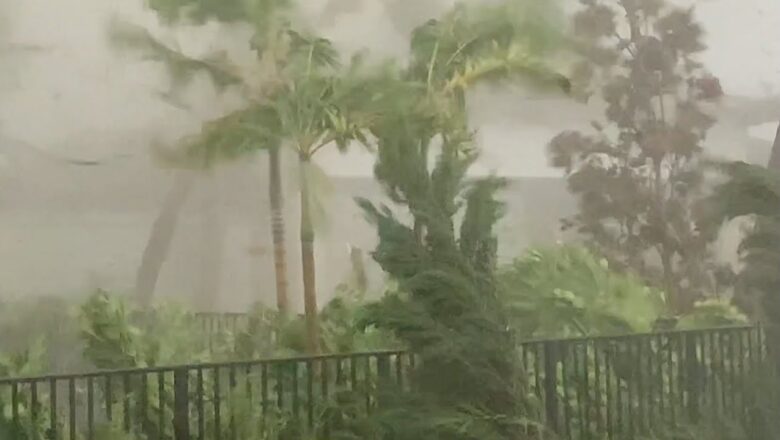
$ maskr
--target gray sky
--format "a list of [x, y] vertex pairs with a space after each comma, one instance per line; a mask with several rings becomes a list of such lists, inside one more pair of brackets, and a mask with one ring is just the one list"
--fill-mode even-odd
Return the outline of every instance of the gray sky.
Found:
[[[102, 0], [26, 0], [22, 2], [3, 1], [14, 5], [9, 14], [14, 25], [12, 41], [49, 48], [47, 52], [28, 57], [15, 73], [15, 92], [5, 91], [0, 106], [0, 127], [5, 135], [70, 157], [101, 158], [116, 156], [117, 152], [143, 154], [151, 138], [162, 137], [170, 140], [197, 129], [199, 120], [219, 113], [226, 104], [217, 104], [217, 94], [203, 85], [195, 95], [196, 117], [162, 103], [152, 92], [165, 84], [165, 73], [157, 66], [113, 53], [105, 43], [105, 25], [111, 15], [117, 13], [140, 21], [150, 20], [142, 11], [141, 0], [108, 1]], [[720, 77], [727, 93], [735, 95], [762, 96], [780, 93], [780, 2], [773, 0], [677, 0], [695, 4], [708, 33], [707, 42], [711, 48], [703, 61]], [[504, 94], [478, 94], [471, 103], [485, 154], [479, 166], [482, 172], [493, 171], [509, 175], [549, 175], [544, 149], [545, 142], [563, 128], [574, 128], [557, 122], [559, 107]], [[386, 56], [403, 54], [406, 42], [397, 34], [377, 2], [364, 0], [362, 6], [351, 13], [345, 14], [323, 32], [344, 48], [356, 49], [364, 45]], [[370, 154], [357, 152], [345, 158], [332, 152], [319, 159], [331, 174], [369, 174], [373, 160]], [[198, 33], [199, 38], [184, 38], [184, 44], [209, 44], [209, 34]], [[323, 0], [309, 1], [306, 10], [312, 18], [322, 6]], [[755, 135], [768, 139], [775, 130], [767, 125], [754, 130]], [[131, 133], [135, 139], [131, 142], [117, 142]], [[530, 109], [533, 123], [522, 117]], [[507, 109], [496, 113], [495, 108]]]

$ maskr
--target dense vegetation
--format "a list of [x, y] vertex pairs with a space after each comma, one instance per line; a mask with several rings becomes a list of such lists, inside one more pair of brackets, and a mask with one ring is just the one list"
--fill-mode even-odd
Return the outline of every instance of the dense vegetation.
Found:
[[[246, 99], [239, 108], [203, 125], [200, 133], [157, 155], [181, 173], [156, 221], [139, 270], [134, 303], [99, 290], [79, 305], [44, 302], [5, 304], [0, 309], [0, 358], [0, 377], [28, 376], [78, 368], [104, 370], [399, 348], [415, 354], [417, 360], [405, 390], [372, 384], [382, 403], [371, 417], [356, 413], [355, 390], [339, 390], [318, 414], [313, 432], [305, 434], [288, 413], [261, 418], [246, 405], [235, 384], [231, 388], [230, 433], [248, 439], [299, 439], [307, 435], [343, 439], [520, 440], [549, 435], [538, 399], [531, 393], [531, 361], [520, 342], [748, 324], [744, 309], [756, 316], [756, 303], [731, 302], [729, 294], [757, 298], [769, 319], [779, 320], [776, 273], [780, 182], [774, 173], [741, 164], [720, 165], [728, 176], [713, 187], [707, 177], [702, 145], [714, 120], [703, 111], [703, 102], [717, 99], [723, 91], [695, 57], [704, 49], [701, 30], [691, 10], [680, 10], [660, 0], [583, 1], [573, 20], [574, 43], [562, 32], [565, 16], [554, 2], [495, 2], [485, 5], [462, 4], [411, 31], [409, 63], [378, 61], [359, 53], [346, 62], [331, 43], [295, 23], [295, 8], [286, 1], [231, 1], [155, 0], [148, 4], [168, 27], [213, 22], [250, 29], [248, 44], [255, 54], [250, 67], [217, 56], [190, 56], [162, 43], [147, 30], [127, 23], [113, 22], [112, 41], [118, 47], [135, 50], [168, 67], [174, 88], [165, 97], [174, 100], [194, 74], [205, 73], [219, 88], [238, 88]], [[268, 154], [276, 278], [276, 308], [258, 304], [235, 329], [206, 330], [197, 315], [181, 307], [152, 301], [156, 283], [189, 184], [186, 176], [260, 151]], [[497, 176], [474, 179], [468, 173], [480, 154], [468, 112], [468, 92], [485, 83], [504, 86], [520, 85], [581, 98], [597, 93], [606, 104], [605, 123], [594, 123], [594, 134], [565, 131], [548, 145], [553, 164], [565, 171], [570, 190], [580, 201], [578, 214], [563, 224], [579, 233], [577, 242], [532, 249], [505, 265], [498, 262], [495, 226], [505, 213], [500, 197], [506, 181]], [[316, 153], [327, 147], [344, 151], [358, 144], [376, 153], [374, 174], [384, 191], [383, 199], [356, 201], [377, 232], [378, 244], [372, 255], [389, 280], [381, 292], [369, 292], [361, 265], [325, 307], [318, 303], [314, 251], [318, 211]], [[595, 363], [607, 357], [617, 366], [604, 377], [628, 391], [642, 386], [642, 372], [659, 376], [659, 403], [679, 385], [683, 358], [698, 357], [679, 341], [668, 371], [652, 371], [641, 355], [661, 357], [671, 349], [650, 341], [635, 353], [613, 347], [543, 355], [557, 381], [549, 392], [585, 413], [583, 403], [568, 401], [596, 377], [585, 369], [565, 370], [565, 362]], [[289, 309], [279, 152], [293, 150], [299, 167], [304, 314], [296, 317]], [[733, 287], [710, 249], [721, 222], [746, 215], [756, 216], [755, 226], [742, 242], [745, 263]], [[23, 399], [14, 408], [6, 392], [0, 393], [0, 438], [44, 438], [50, 420], [30, 418], [37, 404]], [[703, 419], [663, 421], [649, 431], [667, 439], [744, 438], [728, 421]], [[171, 415], [174, 398], [148, 383], [131, 383], [133, 397], [149, 395], [165, 418]], [[161, 422], [142, 416], [131, 431], [139, 438], [149, 438]], [[743, 384], [753, 408], [771, 409], [759, 387]], [[700, 368], [715, 377], [727, 370], [705, 361], [702, 344]], [[559, 59], [576, 59], [573, 75], [562, 76]], [[719, 351], [716, 359], [733, 371], [740, 362]], [[21, 411], [26, 432], [12, 423], [9, 413]], [[116, 426], [106, 426], [105, 438], [121, 438]], [[771, 432], [770, 424], [752, 423], [765, 434]], [[769, 420], [756, 410], [751, 422]], [[213, 377], [200, 385], [213, 392]]]

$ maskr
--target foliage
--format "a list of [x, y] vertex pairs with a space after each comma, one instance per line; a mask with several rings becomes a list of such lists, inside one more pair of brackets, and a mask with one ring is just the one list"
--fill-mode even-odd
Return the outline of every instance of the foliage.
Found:
[[77, 349], [80, 344], [77, 325], [73, 315], [72, 303], [56, 297], [41, 297], [0, 301], [0, 352], [17, 353], [43, 343], [45, 351], [42, 368], [48, 373], [70, 371], [85, 367]]
[[162, 305], [149, 312], [140, 312], [126, 305], [120, 297], [110, 295], [104, 291], [98, 291], [81, 306], [81, 334], [85, 345], [84, 356], [97, 367], [103, 369], [111, 369], [182, 364], [209, 360], [207, 337], [193, 314], [173, 305]]
[[579, 214], [565, 221], [564, 227], [574, 229], [586, 236], [597, 251], [605, 256], [613, 268], [632, 270], [668, 294], [670, 308], [677, 313], [690, 309], [696, 299], [714, 293], [713, 262], [709, 245], [715, 236], [696, 229], [694, 205], [703, 192], [702, 143], [715, 120], [702, 110], [702, 102], [718, 98], [721, 93], [716, 81], [703, 67], [696, 57], [706, 48], [701, 41], [702, 29], [694, 18], [692, 9], [679, 9], [659, 0], [642, 2], [622, 0], [617, 2], [586, 1], [574, 20], [575, 37], [583, 60], [577, 64], [572, 80], [576, 93], [587, 98], [597, 92], [605, 102], [606, 123], [594, 122], [595, 134], [567, 130], [552, 140], [549, 147], [552, 164], [566, 172], [569, 188], [579, 199]]
[[[41, 415], [40, 403], [36, 404], [37, 418], [32, 418], [33, 403], [27, 395], [23, 394], [18, 398], [15, 410], [18, 415], [18, 423], [14, 423], [13, 414], [14, 410], [10, 387], [0, 387], [0, 438], [6, 439], [31, 440], [37, 438], [42, 438], [48, 427], [48, 414]], [[46, 373], [47, 361], [45, 346], [43, 339], [38, 339], [25, 349], [15, 353], [7, 354], [0, 353], [0, 378], [11, 377], [32, 377]]]
[[570, 245], [529, 251], [525, 256], [500, 269], [498, 277], [502, 300], [510, 312], [512, 326], [520, 338], [526, 339], [625, 334], [651, 331], [656, 320], [662, 315], [665, 308], [663, 293], [646, 285], [638, 278], [630, 274], [621, 274], [610, 269], [606, 259], [599, 258], [584, 247]]
[[[377, 227], [380, 242], [373, 254], [375, 260], [398, 284], [398, 290], [387, 295], [370, 309], [365, 322], [391, 331], [422, 360], [414, 374], [412, 387], [416, 392], [389, 405], [380, 420], [382, 427], [400, 438], [490, 439], [516, 437], [516, 424], [523, 416], [522, 385], [516, 363], [516, 346], [498, 297], [493, 276], [496, 243], [492, 228], [502, 213], [502, 205], [493, 196], [504, 184], [500, 179], [489, 179], [465, 183], [466, 172], [474, 159], [468, 136], [452, 136], [447, 130], [436, 165], [430, 171], [421, 166], [429, 150], [430, 128], [418, 123], [418, 115], [408, 111], [405, 117], [386, 119], [376, 131], [380, 150], [389, 154], [379, 158], [377, 177], [387, 188], [392, 200], [409, 210], [415, 220], [409, 226], [387, 206], [377, 206], [366, 200], [358, 201], [368, 217]], [[384, 159], [397, 161], [392, 165], [413, 172], [382, 173]], [[460, 233], [456, 233], [455, 215], [463, 214]]]
[[780, 262], [780, 178], [776, 171], [740, 162], [720, 164], [719, 168], [726, 178], [716, 186], [705, 202], [706, 216], [699, 227], [707, 229], [715, 229], [725, 222], [742, 217], [752, 218], [755, 222], [747, 228], [739, 247], [742, 266], [736, 277], [736, 300], [742, 308], [758, 319], [767, 318], [773, 321], [780, 319], [780, 302], [776, 291], [780, 285], [777, 268]]
[[749, 319], [735, 306], [730, 301], [723, 299], [714, 299], [714, 298], [696, 302], [692, 310], [681, 318], [678, 323], [678, 328], [685, 329], [690, 329], [713, 328], [740, 325], [746, 325]]

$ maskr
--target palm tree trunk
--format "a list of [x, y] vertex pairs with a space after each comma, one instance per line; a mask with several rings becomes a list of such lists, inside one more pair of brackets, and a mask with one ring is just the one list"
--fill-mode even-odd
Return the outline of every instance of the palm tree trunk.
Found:
[[201, 219], [200, 268], [199, 272], [200, 282], [196, 303], [199, 309], [204, 312], [210, 312], [218, 310], [218, 301], [220, 297], [220, 289], [222, 278], [223, 251], [225, 230], [220, 218], [220, 191], [218, 176], [209, 176], [205, 186], [204, 196], [201, 207]]
[[269, 149], [269, 193], [272, 236], [274, 251], [274, 261], [276, 288], [277, 307], [280, 314], [287, 315], [289, 311], [286, 246], [281, 171], [281, 157], [279, 146]]
[[301, 192], [300, 196], [301, 214], [300, 233], [305, 315], [307, 334], [307, 349], [310, 354], [318, 354], [320, 350], [320, 332], [318, 318], [318, 309], [316, 293], [316, 273], [314, 249], [315, 236], [311, 214], [310, 193], [308, 174], [309, 158], [301, 157], [299, 161], [300, 168]]
[[780, 126], [779, 124], [776, 137], [771, 151], [769, 160], [768, 164], [768, 168], [774, 170], [780, 170]]
[[135, 289], [136, 298], [139, 304], [145, 308], [150, 305], [162, 267], [168, 255], [179, 215], [184, 204], [194, 185], [195, 175], [188, 172], [180, 172], [176, 175], [172, 186], [165, 198], [162, 208], [152, 227], [141, 261], [137, 274]]

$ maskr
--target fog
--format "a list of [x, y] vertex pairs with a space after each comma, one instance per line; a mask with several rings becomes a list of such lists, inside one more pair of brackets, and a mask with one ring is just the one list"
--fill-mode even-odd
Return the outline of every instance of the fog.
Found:
[[[0, 297], [35, 295], [80, 295], [97, 286], [125, 293], [131, 291], [150, 227], [172, 181], [172, 172], [155, 163], [150, 152], [155, 145], [170, 145], [183, 136], [197, 132], [201, 122], [218, 116], [241, 102], [237, 95], [219, 93], [202, 77], [189, 87], [182, 107], [160, 97], [171, 85], [163, 66], [115, 50], [108, 44], [107, 25], [114, 16], [148, 26], [191, 53], [211, 49], [237, 30], [214, 27], [165, 32], [139, 0], [1, 0], [0, 5], [0, 70]], [[181, 223], [157, 290], [159, 294], [191, 299], [207, 285], [219, 286], [215, 308], [239, 309], [256, 299], [272, 301], [273, 280], [264, 156], [202, 175]], [[711, 111], [721, 119], [707, 146], [713, 155], [759, 163], [766, 160], [780, 112], [780, 2], [767, 0], [692, 0], [706, 29], [709, 49], [702, 61], [719, 77], [728, 97]], [[470, 119], [484, 151], [475, 171], [479, 174], [495, 173], [520, 179], [545, 178], [533, 184], [563, 186], [556, 171], [548, 166], [545, 144], [562, 129], [585, 127], [600, 111], [598, 105], [584, 106], [557, 96], [485, 88], [469, 96]], [[301, 18], [347, 53], [366, 48], [376, 57], [405, 57], [407, 41], [404, 33], [453, 2], [396, 0], [390, 12], [377, 0], [307, 0]], [[369, 250], [375, 239], [352, 202], [353, 196], [379, 194], [361, 182], [370, 180], [374, 156], [357, 150], [345, 156], [329, 150], [317, 160], [333, 181], [331, 218], [324, 222], [318, 246], [320, 289], [325, 300], [350, 267], [347, 243]], [[573, 209], [573, 201], [563, 195], [529, 201], [517, 196], [510, 210], [515, 216], [504, 228], [507, 238], [502, 252], [510, 256], [533, 242], [557, 240], [557, 218]], [[286, 182], [288, 239], [293, 301], [300, 306], [294, 178]], [[248, 50], [237, 44], [226, 48], [236, 53]], [[723, 253], [731, 252], [733, 241], [726, 240]], [[294, 175], [291, 158], [287, 158], [288, 175]]]

